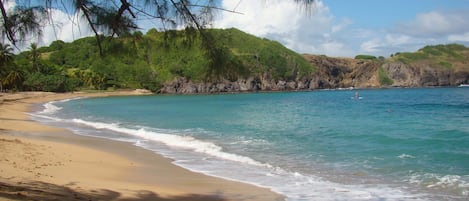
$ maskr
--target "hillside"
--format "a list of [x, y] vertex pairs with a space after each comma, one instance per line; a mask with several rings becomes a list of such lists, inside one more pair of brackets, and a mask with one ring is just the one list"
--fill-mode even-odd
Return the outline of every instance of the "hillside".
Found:
[[[15, 57], [14, 67], [7, 69], [4, 74], [6, 78], [10, 71], [22, 75], [11, 81], [5, 82], [5, 88], [22, 90], [65, 91], [89, 89], [130, 88], [143, 88], [164, 93], [180, 93], [179, 88], [169, 89], [167, 84], [180, 80], [185, 80], [198, 83], [216, 83], [222, 81], [233, 81], [255, 77], [260, 74], [268, 74], [275, 80], [293, 80], [310, 75], [315, 69], [302, 56], [284, 47], [278, 42], [258, 38], [235, 29], [217, 29], [207, 30], [203, 36], [194, 30], [158, 32], [155, 28], [144, 34], [137, 32], [128, 36], [116, 38], [101, 38], [104, 55], [100, 55], [94, 37], [84, 38], [68, 43], [61, 41], [55, 41], [49, 47], [33, 48], [21, 53]], [[212, 49], [208, 51], [202, 47], [201, 37], [212, 39], [210, 45]], [[212, 86], [208, 86], [193, 93], [205, 93], [213, 91]]]
[[387, 59], [362, 56], [363, 59], [339, 58], [333, 58], [324, 56], [310, 55], [303, 55], [307, 60], [319, 69], [312, 76], [312, 82], [315, 83], [310, 89], [323, 88], [340, 88], [357, 87], [361, 88], [392, 87], [420, 87], [443, 86], [456, 86], [460, 84], [469, 82], [469, 48], [455, 44], [443, 45], [427, 46], [413, 53], [396, 53], [392, 57]]
[[392, 86], [412, 87], [429, 86], [453, 86], [469, 82], [469, 48], [461, 45], [453, 44], [447, 45], [427, 46], [413, 53], [396, 53], [387, 63], [383, 65], [383, 68], [394, 82]]
[[228, 92], [304, 90], [343, 88], [416, 87], [441, 86], [454, 86], [469, 82], [469, 48], [458, 44], [430, 46], [425, 47], [414, 53], [397, 53], [388, 59], [365, 55], [360, 55], [355, 58], [336, 58], [319, 55], [300, 55], [286, 48], [277, 42], [252, 36], [236, 29], [217, 29], [207, 30], [205, 37], [213, 38], [211, 46], [218, 53], [210, 55], [202, 46], [201, 35], [193, 30], [159, 32], [153, 28], [145, 34], [138, 32], [128, 36], [116, 38], [101, 38], [105, 55], [99, 55], [95, 37], [83, 38], [70, 43], [56, 41], [47, 47], [36, 48], [32, 45], [29, 51], [22, 52], [14, 57], [14, 62], [5, 68], [0, 69], [0, 76], [3, 88], [14, 90], [65, 91], [99, 89], [142, 88], [161, 93], [213, 93]]

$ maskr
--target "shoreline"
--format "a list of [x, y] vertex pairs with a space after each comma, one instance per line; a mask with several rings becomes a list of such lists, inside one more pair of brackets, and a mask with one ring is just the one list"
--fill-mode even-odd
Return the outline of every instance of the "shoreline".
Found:
[[0, 171], [0, 198], [17, 200], [30, 199], [48, 200], [53, 198], [63, 200], [82, 198], [89, 200], [122, 200], [126, 199], [145, 200], [285, 200], [283, 196], [275, 193], [268, 189], [248, 184], [195, 173], [171, 163], [171, 160], [151, 151], [135, 146], [130, 143], [77, 135], [65, 129], [47, 126], [31, 120], [28, 113], [34, 104], [80, 97], [94, 97], [140, 95], [144, 93], [132, 91], [119, 91], [115, 92], [85, 93], [74, 93], [60, 94], [40, 92], [30, 92], [14, 94], [0, 94]]

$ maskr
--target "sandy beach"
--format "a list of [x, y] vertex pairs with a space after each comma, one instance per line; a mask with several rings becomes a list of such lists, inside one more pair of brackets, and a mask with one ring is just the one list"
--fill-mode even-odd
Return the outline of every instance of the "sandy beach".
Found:
[[90, 97], [132, 95], [141, 95], [140, 91], [121, 91], [115, 92], [57, 94], [53, 93], [35, 92], [11, 94], [0, 94], [0, 200], [167, 200], [285, 200], [282, 196], [267, 189], [251, 185], [208, 176], [192, 172], [172, 164], [170, 160], [152, 152], [128, 143], [76, 135], [67, 130], [43, 125], [31, 120], [28, 114], [32, 109], [33, 104], [78, 97]]

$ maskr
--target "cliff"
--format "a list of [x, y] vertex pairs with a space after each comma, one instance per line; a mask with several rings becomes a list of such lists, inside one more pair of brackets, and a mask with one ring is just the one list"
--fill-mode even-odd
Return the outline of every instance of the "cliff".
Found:
[[336, 58], [319, 55], [312, 55], [306, 54], [302, 56], [316, 69], [307, 76], [302, 77], [296, 76], [289, 80], [285, 79], [274, 79], [268, 72], [264, 72], [234, 81], [222, 80], [218, 82], [200, 83], [196, 83], [186, 78], [179, 78], [165, 84], [160, 93], [207, 93], [263, 91], [290, 91], [324, 89], [348, 88], [352, 87], [357, 88], [407, 87], [420, 87], [453, 86], [469, 82], [469, 49], [459, 45], [439, 45], [437, 46], [428, 46], [414, 53], [397, 53], [390, 58], [386, 59], [366, 59]]

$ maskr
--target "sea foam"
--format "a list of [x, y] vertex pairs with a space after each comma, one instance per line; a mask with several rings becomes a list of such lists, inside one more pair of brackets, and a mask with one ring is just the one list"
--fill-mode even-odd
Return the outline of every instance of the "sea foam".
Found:
[[77, 98], [66, 99], [57, 101], [46, 102], [48, 103], [43, 104], [44, 109], [41, 111], [37, 112], [37, 113], [47, 115], [51, 115], [63, 109], [62, 107], [56, 106], [56, 103], [62, 103], [74, 100], [82, 99], [81, 97], [77, 97]]
[[177, 135], [154, 132], [144, 128], [139, 128], [135, 129], [127, 128], [123, 127], [116, 123], [109, 123], [91, 122], [80, 119], [73, 119], [73, 122], [93, 127], [97, 129], [107, 129], [113, 131], [135, 136], [148, 140], [159, 142], [171, 147], [186, 149], [197, 152], [220, 158], [221, 159], [229, 160], [243, 163], [253, 165], [260, 166], [271, 167], [271, 165], [262, 163], [254, 160], [248, 157], [238, 155], [230, 153], [224, 152], [222, 148], [211, 142], [204, 141], [198, 140], [190, 136], [181, 136]]

